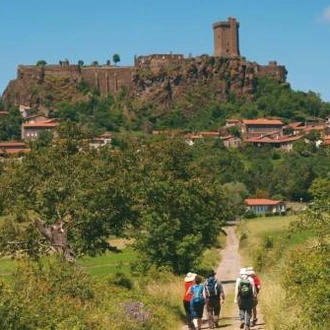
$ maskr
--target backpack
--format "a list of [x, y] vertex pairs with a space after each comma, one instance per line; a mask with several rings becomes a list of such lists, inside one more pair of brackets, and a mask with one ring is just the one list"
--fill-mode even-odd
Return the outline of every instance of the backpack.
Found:
[[218, 296], [220, 292], [218, 284], [218, 281], [213, 277], [211, 277], [207, 279], [205, 284], [206, 292], [207, 297], [211, 297]]
[[204, 286], [202, 284], [198, 284], [193, 286], [193, 295], [192, 299], [194, 303], [197, 303], [204, 302], [204, 298], [203, 294]]
[[252, 297], [252, 294], [253, 292], [251, 283], [248, 278], [243, 278], [240, 280], [239, 289], [239, 293], [240, 297], [244, 298], [248, 298]]

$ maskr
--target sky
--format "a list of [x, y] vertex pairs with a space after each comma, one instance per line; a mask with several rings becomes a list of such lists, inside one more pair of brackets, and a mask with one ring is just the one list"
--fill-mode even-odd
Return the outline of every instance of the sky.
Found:
[[306, 92], [312, 91], [320, 95], [322, 100], [330, 102], [330, 0], [164, 0], [41, 0], [2, 0], [0, 6], [0, 96], [11, 79], [16, 79], [18, 65], [34, 65], [40, 60], [44, 60], [49, 64], [58, 64], [60, 60], [68, 59], [70, 63], [75, 64], [82, 59], [86, 65], [96, 61], [104, 65], [116, 53], [120, 55], [119, 66], [133, 66], [135, 56], [163, 53], [183, 54], [185, 57], [206, 54], [212, 56], [214, 52], [212, 24], [219, 21], [227, 21], [229, 17], [235, 17], [240, 24], [239, 33], [240, 53], [249, 61], [265, 65], [271, 60], [285, 66], [288, 72], [287, 81], [294, 90]]

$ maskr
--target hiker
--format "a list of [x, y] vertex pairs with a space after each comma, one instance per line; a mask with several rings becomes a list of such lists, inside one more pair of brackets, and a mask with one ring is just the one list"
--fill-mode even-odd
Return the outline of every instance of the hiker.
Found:
[[259, 292], [261, 288], [261, 283], [260, 279], [255, 272], [253, 268], [254, 267], [248, 267], [247, 270], [247, 275], [253, 279], [256, 290], [256, 296], [255, 294], [254, 304], [252, 310], [252, 326], [256, 325], [257, 320], [257, 314], [258, 296]]
[[241, 329], [250, 330], [250, 323], [254, 301], [256, 295], [256, 291], [253, 279], [247, 275], [246, 268], [241, 268], [240, 272], [240, 276], [236, 279], [235, 292], [234, 302], [238, 304], [239, 310], [239, 318], [241, 323], [240, 326]]
[[195, 277], [197, 274], [190, 272], [189, 271], [184, 279], [184, 289], [183, 304], [186, 316], [188, 328], [190, 330], [195, 330], [192, 319], [190, 304], [190, 301], [193, 295], [192, 294], [189, 289], [194, 283]]
[[212, 270], [208, 275], [206, 280], [204, 284], [205, 289], [206, 301], [206, 309], [207, 309], [209, 325], [210, 329], [214, 329], [215, 327], [219, 327], [219, 319], [221, 308], [221, 303], [223, 303], [225, 299], [225, 295], [223, 287], [221, 282], [215, 277], [216, 273]]
[[202, 283], [202, 277], [196, 274], [194, 284], [190, 287], [188, 291], [192, 294], [192, 297], [190, 301], [191, 315], [192, 315], [193, 323], [196, 329], [199, 330], [201, 329], [202, 323], [203, 312], [205, 303], [205, 291], [204, 286]]

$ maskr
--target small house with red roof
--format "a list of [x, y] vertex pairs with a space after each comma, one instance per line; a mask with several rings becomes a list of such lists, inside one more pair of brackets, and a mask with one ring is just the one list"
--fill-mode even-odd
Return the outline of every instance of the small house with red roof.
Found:
[[26, 141], [29, 140], [35, 140], [39, 137], [41, 133], [47, 131], [51, 131], [56, 137], [56, 130], [54, 130], [58, 127], [59, 123], [56, 119], [48, 119], [48, 120], [36, 122], [28, 123], [23, 123], [22, 126], [22, 130], [21, 135], [22, 133], [22, 139]]
[[245, 202], [248, 210], [252, 211], [256, 213], [285, 213], [286, 211], [286, 206], [284, 202], [280, 200], [276, 200], [261, 198], [248, 198], [244, 200], [246, 201]]
[[298, 135], [296, 136], [281, 136], [274, 138], [266, 136], [264, 137], [258, 137], [246, 139], [244, 142], [247, 143], [251, 143], [254, 145], [259, 147], [265, 145], [269, 145], [273, 147], [281, 149], [285, 151], [292, 151], [293, 147], [293, 144], [297, 141], [304, 138], [303, 135]]
[[0, 142], [0, 156], [3, 157], [12, 155], [15, 156], [20, 155], [22, 154], [31, 151], [29, 150], [24, 142], [14, 141], [2, 141], [4, 142]]
[[270, 134], [279, 133], [277, 134], [282, 135], [283, 127], [285, 126], [283, 122], [282, 121], [278, 119], [273, 119], [260, 118], [256, 119], [246, 119], [242, 120], [242, 134], [247, 138], [258, 137]]

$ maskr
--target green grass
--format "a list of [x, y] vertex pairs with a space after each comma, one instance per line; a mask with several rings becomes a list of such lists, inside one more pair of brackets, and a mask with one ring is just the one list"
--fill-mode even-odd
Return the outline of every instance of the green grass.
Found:
[[238, 236], [240, 240], [240, 251], [244, 261], [247, 263], [251, 264], [252, 260], [252, 255], [251, 251], [257, 250], [264, 241], [265, 237], [269, 236], [274, 237], [281, 237], [288, 234], [289, 227], [291, 222], [296, 220], [297, 216], [292, 215], [288, 216], [263, 217], [246, 220], [242, 220], [237, 229]]
[[14, 260], [7, 258], [0, 258], [0, 276], [3, 278], [7, 278], [11, 277], [14, 271], [16, 270], [17, 266], [17, 262]]
[[[93, 276], [101, 278], [114, 273], [120, 271], [126, 274], [130, 273], [130, 262], [136, 260], [136, 253], [130, 248], [125, 248], [120, 252], [116, 253], [108, 252], [103, 255], [95, 257], [88, 257], [86, 256], [78, 259], [77, 264], [83, 268], [86, 272]], [[17, 267], [17, 261], [8, 258], [0, 258], [0, 275], [2, 278], [9, 279], [13, 276], [13, 274]]]
[[289, 215], [291, 216], [283, 216], [265, 217], [247, 220], [245, 222], [246, 227], [251, 235], [254, 236], [261, 236], [265, 234], [265, 232], [273, 232], [286, 230], [288, 229], [291, 222], [297, 219], [297, 216], [293, 215]]
[[108, 275], [113, 274], [119, 271], [128, 274], [130, 270], [130, 263], [136, 260], [136, 252], [129, 248], [125, 248], [120, 252], [116, 253], [108, 252], [103, 255], [95, 257], [84, 257], [78, 260], [78, 264], [84, 268], [87, 272], [93, 276], [99, 277], [103, 277]]

